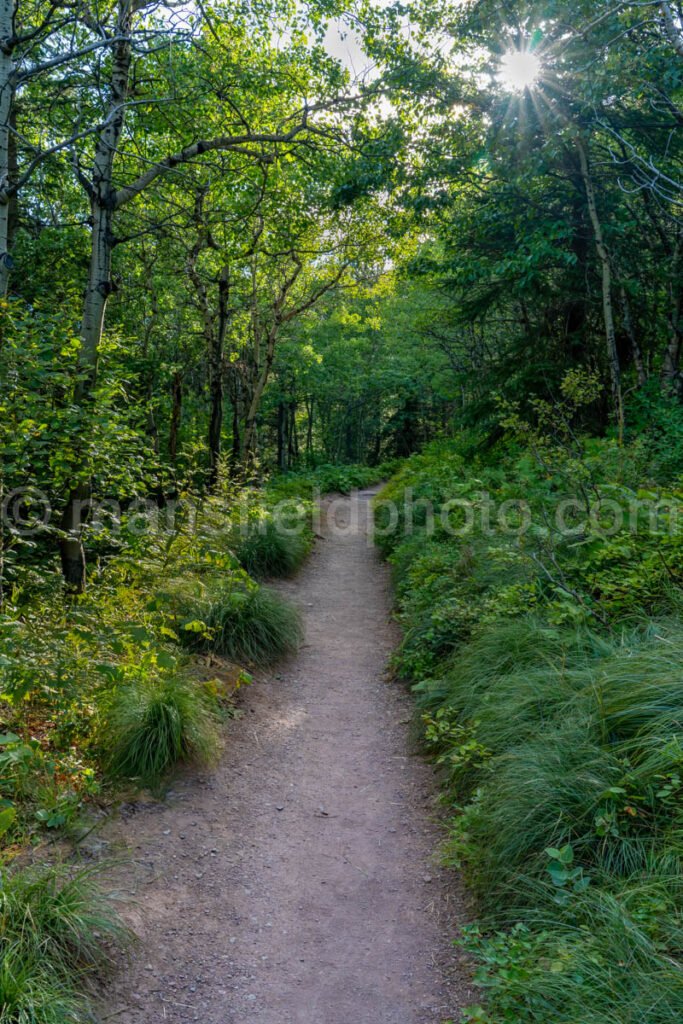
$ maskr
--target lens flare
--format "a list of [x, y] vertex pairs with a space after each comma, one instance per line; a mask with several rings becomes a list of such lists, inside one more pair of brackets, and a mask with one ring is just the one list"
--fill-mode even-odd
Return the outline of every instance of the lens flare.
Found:
[[501, 61], [498, 75], [498, 79], [502, 86], [509, 91], [521, 92], [532, 87], [539, 77], [541, 66], [539, 58], [533, 53], [527, 50], [513, 50], [504, 55]]

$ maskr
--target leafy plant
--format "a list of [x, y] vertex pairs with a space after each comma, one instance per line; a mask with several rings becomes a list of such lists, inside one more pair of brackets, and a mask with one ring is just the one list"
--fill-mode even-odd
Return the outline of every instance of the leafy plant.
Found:
[[[683, 637], [679, 617], [677, 533], [623, 524], [612, 537], [602, 532], [597, 518], [567, 539], [554, 526], [555, 511], [569, 485], [591, 488], [597, 478], [618, 504], [630, 500], [631, 489], [616, 483], [625, 459], [615, 459], [611, 441], [578, 443], [570, 421], [550, 425], [552, 409], [546, 408], [526, 441], [537, 450], [533, 459], [513, 448], [493, 470], [481, 464], [459, 468], [456, 493], [467, 495], [477, 513], [470, 531], [456, 537], [439, 527], [439, 510], [447, 495], [440, 444], [409, 460], [384, 493], [396, 501], [404, 487], [431, 501], [435, 527], [426, 519], [405, 536], [379, 537], [382, 548], [391, 552], [403, 638], [396, 667], [413, 681], [427, 747], [442, 770], [444, 801], [454, 809], [442, 855], [444, 863], [463, 870], [477, 897], [481, 924], [469, 933], [468, 947], [482, 964], [474, 979], [485, 991], [485, 1003], [468, 1009], [465, 1019], [493, 1024], [634, 1020], [671, 1024], [680, 1017], [683, 983], [679, 954], [683, 927], [678, 900], [683, 887], [680, 793], [683, 774]], [[523, 494], [532, 514], [528, 532], [513, 540], [486, 526], [479, 492], [483, 488], [492, 505]]]

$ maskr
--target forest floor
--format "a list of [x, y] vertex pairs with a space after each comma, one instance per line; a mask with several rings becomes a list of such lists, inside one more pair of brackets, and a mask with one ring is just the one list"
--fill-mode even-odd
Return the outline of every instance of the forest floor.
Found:
[[327, 500], [324, 536], [298, 577], [277, 587], [302, 609], [307, 636], [302, 650], [270, 674], [260, 673], [241, 699], [242, 714], [229, 724], [225, 756], [214, 775], [179, 779], [165, 802], [130, 806], [104, 833], [110, 850], [126, 855], [117, 871], [128, 918], [142, 939], [129, 967], [123, 968], [108, 991], [102, 1017], [126, 1024], [198, 1022], [215, 1024], [442, 1024], [470, 1000], [466, 967], [451, 945], [464, 914], [462, 898], [433, 859], [440, 837], [433, 770], [410, 751], [411, 701], [401, 685], [388, 683], [385, 664], [399, 637], [390, 617], [390, 591], [387, 568], [380, 563], [365, 534], [369, 491], [356, 498]]

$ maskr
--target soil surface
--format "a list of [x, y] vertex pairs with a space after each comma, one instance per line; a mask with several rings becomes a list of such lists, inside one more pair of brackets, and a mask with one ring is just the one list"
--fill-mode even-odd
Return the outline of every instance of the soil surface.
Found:
[[128, 853], [120, 878], [127, 916], [142, 939], [130, 966], [119, 974], [108, 992], [102, 1017], [126, 1024], [186, 1024], [435, 1024], [458, 1019], [458, 1009], [471, 1000], [465, 967], [452, 947], [457, 921], [463, 919], [462, 901], [433, 859], [439, 836], [433, 772], [409, 747], [412, 701], [399, 684], [388, 682], [385, 663], [399, 636], [391, 621], [389, 581], [365, 534], [369, 493], [327, 501], [323, 507], [323, 537], [298, 577], [277, 587], [302, 609], [307, 636], [301, 652], [269, 674], [262, 673], [244, 693], [241, 715], [229, 724], [225, 755], [215, 775], [180, 779], [165, 803], [144, 805], [109, 827], [106, 840]]

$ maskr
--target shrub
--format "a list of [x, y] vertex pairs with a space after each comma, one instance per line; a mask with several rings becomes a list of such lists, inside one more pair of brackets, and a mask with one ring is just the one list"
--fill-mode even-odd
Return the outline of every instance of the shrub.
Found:
[[356, 489], [366, 488], [386, 480], [394, 474], [401, 463], [401, 459], [393, 459], [372, 467], [356, 464], [322, 464], [315, 468], [299, 472], [295, 471], [275, 475], [268, 484], [267, 491], [271, 501], [287, 497], [312, 497], [316, 491], [320, 494], [335, 493], [347, 494]]
[[106, 767], [112, 777], [138, 780], [145, 785], [156, 786], [178, 762], [195, 762], [208, 765], [215, 759], [218, 748], [216, 704], [203, 688], [190, 680], [172, 677], [158, 679], [146, 678], [115, 689], [109, 700], [100, 725], [100, 731]]

